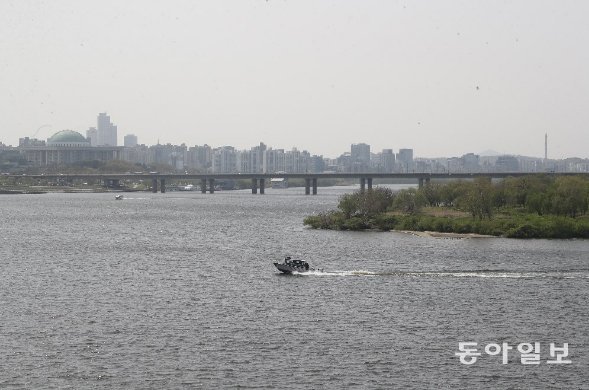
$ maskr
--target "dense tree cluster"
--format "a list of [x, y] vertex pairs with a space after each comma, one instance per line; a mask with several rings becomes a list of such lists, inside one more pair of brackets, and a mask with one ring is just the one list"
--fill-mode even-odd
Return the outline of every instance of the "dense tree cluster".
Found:
[[424, 205], [433, 206], [445, 206], [457, 208], [471, 213], [473, 217], [484, 218], [491, 218], [494, 212], [507, 208], [521, 208], [539, 215], [548, 214], [575, 217], [587, 213], [589, 202], [589, 180], [576, 176], [565, 176], [553, 177], [540, 175], [516, 178], [511, 177], [494, 184], [486, 178], [479, 178], [473, 181], [456, 182], [445, 184], [430, 184], [419, 190], [424, 196]]
[[[589, 237], [589, 219], [585, 216], [589, 208], [589, 180], [579, 176], [539, 176], [513, 177], [494, 183], [486, 177], [473, 180], [444, 183], [431, 183], [419, 189], [414, 188], [394, 192], [389, 189], [377, 187], [371, 190], [344, 195], [340, 198], [338, 209], [305, 218], [305, 224], [315, 228], [350, 230], [377, 229], [433, 230], [442, 232], [477, 233], [525, 238], [538, 237]], [[431, 211], [438, 208], [455, 210], [471, 216], [448, 217], [431, 215]], [[421, 212], [427, 206], [429, 213]]]

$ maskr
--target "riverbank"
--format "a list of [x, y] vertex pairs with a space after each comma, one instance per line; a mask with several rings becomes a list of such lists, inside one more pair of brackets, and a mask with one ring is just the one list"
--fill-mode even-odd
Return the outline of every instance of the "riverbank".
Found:
[[[100, 193], [123, 192], [139, 192], [138, 190], [130, 189], [123, 189], [119, 190], [107, 189], [103, 187], [81, 188], [81, 187], [52, 186], [31, 186], [27, 187], [4, 187], [0, 188], [0, 195], [36, 194], [57, 193]], [[142, 190], [142, 192], [149, 192], [145, 190]]]
[[418, 231], [396, 230], [391, 230], [396, 233], [401, 233], [408, 234], [420, 237], [429, 238], [452, 239], [462, 239], [485, 238], [497, 238], [497, 236], [471, 233], [449, 233], [430, 231]]
[[316, 229], [341, 230], [351, 230], [356, 231], [369, 230], [409, 232], [426, 237], [449, 238], [501, 237], [514, 238], [589, 238], [589, 217], [572, 218], [551, 215], [541, 216], [514, 210], [510, 213], [506, 212], [495, 216], [490, 219], [479, 219], [466, 216], [437, 216], [420, 214], [408, 215], [401, 215], [394, 213], [383, 213], [370, 218], [364, 218], [355, 216], [347, 218], [341, 212], [335, 211], [312, 216], [305, 218], [304, 224]]
[[45, 194], [46, 192], [47, 191], [33, 190], [26, 190], [6, 189], [0, 189], [0, 195], [6, 195], [25, 194]]

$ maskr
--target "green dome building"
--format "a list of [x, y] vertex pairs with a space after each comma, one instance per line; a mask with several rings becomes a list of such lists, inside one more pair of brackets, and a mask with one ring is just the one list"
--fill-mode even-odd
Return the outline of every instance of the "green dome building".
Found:
[[69, 130], [63, 130], [54, 134], [54, 135], [47, 139], [47, 146], [60, 147], [86, 147], [90, 146], [90, 141], [81, 134], [75, 131]]
[[83, 161], [100, 161], [121, 160], [123, 147], [102, 146], [98, 147], [91, 146], [90, 140], [78, 132], [70, 130], [62, 130], [49, 137], [44, 145], [26, 146], [20, 148], [21, 152], [32, 165], [42, 166], [77, 163]]

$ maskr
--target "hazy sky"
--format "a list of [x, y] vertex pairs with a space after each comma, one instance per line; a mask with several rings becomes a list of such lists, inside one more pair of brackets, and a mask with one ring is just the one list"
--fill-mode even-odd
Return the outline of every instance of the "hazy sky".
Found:
[[351, 143], [366, 142], [377, 152], [385, 148], [414, 148], [416, 157], [453, 156], [490, 149], [505, 153], [544, 156], [544, 133], [549, 133], [549, 157], [589, 157], [589, 1], [494, 0], [434, 1], [305, 0], [165, 1], [58, 1], [0, 0], [0, 141], [17, 146], [19, 137], [35, 135], [43, 140], [63, 128], [84, 132], [96, 123], [97, 113], [106, 111], [119, 128], [119, 143], [129, 132], [137, 135], [141, 144], [177, 143], [248, 148], [262, 141], [273, 148], [298, 148], [333, 158], [350, 148]]

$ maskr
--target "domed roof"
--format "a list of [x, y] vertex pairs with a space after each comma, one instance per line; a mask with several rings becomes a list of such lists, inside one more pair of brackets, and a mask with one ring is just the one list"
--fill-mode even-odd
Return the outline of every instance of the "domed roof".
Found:
[[75, 131], [69, 130], [63, 130], [56, 133], [47, 140], [47, 144], [53, 144], [60, 143], [58, 144], [67, 143], [88, 143], [87, 139], [81, 134]]

